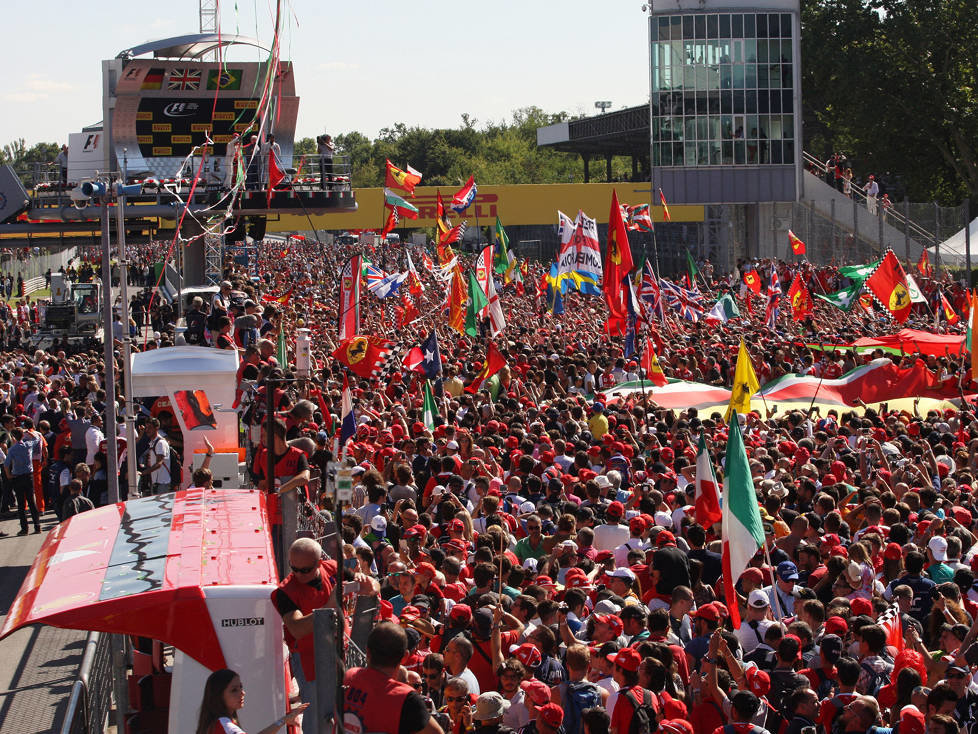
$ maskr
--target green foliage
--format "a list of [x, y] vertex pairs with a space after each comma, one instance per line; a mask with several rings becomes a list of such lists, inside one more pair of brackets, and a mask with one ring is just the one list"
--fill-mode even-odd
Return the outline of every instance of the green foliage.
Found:
[[481, 125], [467, 113], [461, 114], [461, 127], [454, 129], [430, 129], [406, 126], [402, 122], [381, 130], [376, 140], [372, 141], [357, 131], [334, 136], [338, 152], [350, 156], [353, 170], [353, 184], [357, 187], [383, 186], [386, 159], [401, 167], [410, 165], [424, 174], [423, 185], [458, 187], [471, 175], [481, 184], [549, 183], [583, 181], [583, 164], [580, 157], [536, 146], [536, 128], [570, 119], [566, 113], [549, 114], [536, 107], [516, 109], [511, 120]]
[[804, 0], [802, 7], [803, 94], [806, 150], [820, 156], [839, 149], [855, 157], [860, 171], [891, 171], [902, 175], [910, 200], [957, 204], [964, 195], [978, 199], [978, 100], [975, 89], [978, 36], [973, 0]]
[[5, 145], [0, 150], [0, 165], [10, 164], [26, 187], [33, 181], [35, 164], [51, 165], [53, 171], [53, 165], [61, 147], [56, 143], [38, 143], [27, 149], [24, 138], [20, 138]]

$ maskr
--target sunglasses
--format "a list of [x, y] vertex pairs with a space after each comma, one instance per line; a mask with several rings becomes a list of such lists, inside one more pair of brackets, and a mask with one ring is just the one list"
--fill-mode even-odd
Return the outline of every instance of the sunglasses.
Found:
[[458, 696], [450, 696], [446, 695], [444, 699], [448, 702], [463, 702], [468, 699], [468, 695]]
[[316, 568], [316, 566], [304, 567], [297, 567], [290, 564], [290, 568], [294, 573], [301, 574], [305, 574], [313, 572]]

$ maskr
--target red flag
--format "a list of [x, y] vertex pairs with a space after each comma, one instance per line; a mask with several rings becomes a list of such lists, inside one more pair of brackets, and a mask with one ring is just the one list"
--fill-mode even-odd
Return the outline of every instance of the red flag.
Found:
[[950, 303], [946, 298], [942, 292], [940, 296], [942, 306], [945, 318], [950, 326], [958, 322], [961, 318], [954, 311]]
[[217, 430], [216, 419], [206, 394], [203, 390], [179, 390], [174, 392], [175, 403], [180, 412], [186, 426], [190, 431], [200, 428], [212, 430]]
[[380, 233], [381, 238], [384, 239], [395, 229], [399, 221], [399, 219], [396, 208], [390, 208], [386, 221]]
[[414, 169], [409, 164], [406, 171], [395, 166], [388, 160], [386, 160], [386, 170], [385, 187], [390, 188], [398, 188], [413, 196], [415, 187], [422, 180], [422, 174]]
[[334, 358], [351, 369], [356, 374], [364, 378], [379, 377], [388, 358], [391, 354], [393, 342], [376, 336], [357, 335], [342, 341], [337, 349], [332, 353]]
[[353, 337], [359, 330], [359, 305], [362, 262], [362, 255], [355, 255], [345, 264], [341, 274], [338, 322], [339, 326], [338, 335], [340, 340], [345, 340]]
[[655, 347], [650, 337], [646, 342], [646, 348], [641, 357], [641, 366], [645, 373], [647, 379], [657, 386], [663, 386], [667, 384], [667, 380], [657, 358]]
[[661, 204], [663, 211], [663, 216], [664, 220], [668, 222], [671, 221], [671, 217], [666, 200], [663, 192], [661, 188], [659, 190], [660, 205]]
[[929, 255], [927, 249], [922, 249], [919, 261], [918, 261], [917, 266], [918, 272], [924, 277], [928, 277], [932, 275], [933, 270], [929, 263]]
[[470, 385], [465, 388], [466, 392], [475, 393], [480, 389], [484, 381], [494, 375], [507, 364], [505, 359], [491, 340], [488, 344], [487, 355], [483, 367]]
[[893, 251], [888, 249], [876, 270], [866, 279], [865, 286], [875, 297], [882, 306], [887, 309], [897, 323], [903, 323], [908, 319], [912, 308], [912, 303], [907, 286], [905, 273]]
[[760, 277], [756, 270], [751, 270], [744, 273], [743, 277], [743, 281], [746, 286], [756, 294], [760, 294], [762, 286]]
[[420, 313], [413, 301], [406, 293], [402, 297], [400, 306], [394, 307], [398, 317], [398, 329], [403, 328], [418, 318]]
[[801, 278], [801, 274], [797, 273], [788, 291], [788, 296], [792, 309], [792, 317], [794, 321], [800, 321], [812, 314], [813, 306], [812, 299], [808, 290]]
[[268, 169], [268, 181], [269, 185], [267, 197], [267, 202], [270, 207], [273, 190], [285, 177], [285, 173], [278, 165], [275, 154], [274, 146], [270, 146], [269, 150]]
[[898, 606], [894, 604], [880, 615], [878, 619], [878, 625], [883, 628], [886, 633], [886, 644], [896, 649], [899, 654], [905, 647], [902, 630], [902, 625], [900, 611]]
[[290, 301], [294, 288], [294, 286], [283, 294], [277, 296], [273, 296], [270, 294], [264, 294], [261, 298], [262, 303], [273, 303], [281, 305], [285, 305]]
[[791, 230], [788, 230], [788, 238], [794, 254], [799, 255], [806, 255], [806, 244], [798, 238]]
[[608, 333], [624, 333], [624, 325], [628, 315], [626, 301], [628, 297], [622, 281], [634, 267], [626, 228], [621, 213], [616, 191], [613, 189], [609, 220], [606, 263], [603, 286], [604, 298], [609, 310], [608, 318], [605, 328]]

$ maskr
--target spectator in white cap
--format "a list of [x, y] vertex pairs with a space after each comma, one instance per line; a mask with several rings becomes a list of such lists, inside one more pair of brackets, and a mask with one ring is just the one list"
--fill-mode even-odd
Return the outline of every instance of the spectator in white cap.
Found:
[[625, 600], [627, 604], [640, 603], [640, 599], [634, 590], [636, 579], [635, 573], [630, 569], [626, 567], [617, 567], [607, 575], [607, 588], [615, 594]]
[[745, 654], [749, 653], [764, 641], [765, 634], [768, 628], [775, 623], [769, 618], [770, 602], [767, 594], [762, 589], [754, 589], [748, 596], [746, 615], [736, 633]]
[[929, 540], [926, 550], [927, 559], [926, 574], [933, 581], [938, 584], [945, 582], [952, 581], [954, 577], [954, 571], [945, 562], [947, 559], [947, 550], [948, 544], [946, 539], [941, 536], [934, 536]]

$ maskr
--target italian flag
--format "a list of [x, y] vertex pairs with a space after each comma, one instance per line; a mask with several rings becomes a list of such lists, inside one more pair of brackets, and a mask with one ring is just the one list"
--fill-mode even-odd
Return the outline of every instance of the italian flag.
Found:
[[697, 523], [706, 529], [722, 519], [716, 480], [712, 463], [705, 441], [705, 436], [700, 434], [696, 459], [696, 469], [694, 510]]
[[426, 380], [423, 389], [423, 422], [427, 430], [434, 431], [435, 427], [435, 416], [439, 413], [431, 389], [430, 382]]
[[734, 586], [757, 551], [764, 543], [763, 527], [737, 414], [731, 416], [724, 469], [722, 523], [722, 566], [726, 601], [734, 628], [740, 627], [740, 620], [738, 602]]

